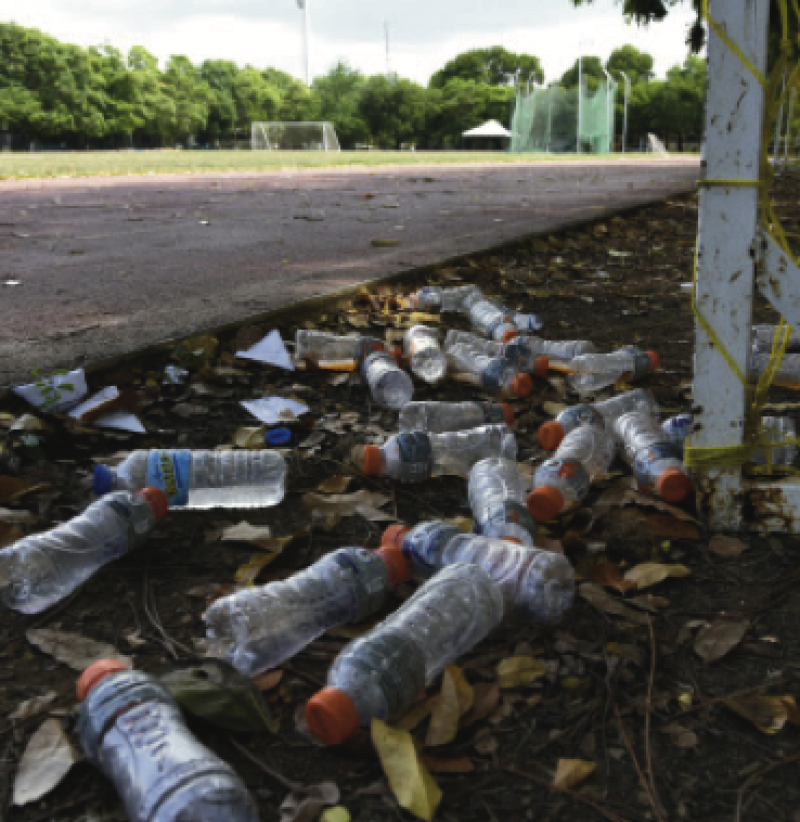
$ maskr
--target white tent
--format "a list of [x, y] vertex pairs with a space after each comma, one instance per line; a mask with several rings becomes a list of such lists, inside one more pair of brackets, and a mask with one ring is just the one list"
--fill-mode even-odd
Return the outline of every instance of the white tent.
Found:
[[463, 137], [472, 138], [495, 138], [500, 137], [511, 138], [511, 132], [506, 129], [497, 121], [492, 119], [477, 127], [463, 133]]

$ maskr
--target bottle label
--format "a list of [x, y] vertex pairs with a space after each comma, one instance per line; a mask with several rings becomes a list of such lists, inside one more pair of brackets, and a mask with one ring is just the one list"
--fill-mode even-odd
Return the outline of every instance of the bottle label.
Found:
[[480, 383], [483, 390], [488, 394], [493, 396], [497, 396], [501, 394], [503, 389], [502, 380], [508, 363], [500, 358], [493, 358], [480, 375]]
[[652, 364], [650, 358], [647, 353], [635, 346], [627, 346], [620, 349], [631, 354], [634, 362], [634, 369], [626, 378], [631, 382], [635, 382], [647, 376], [652, 370]]
[[588, 495], [590, 488], [590, 478], [583, 465], [578, 460], [553, 458], [544, 462], [536, 472], [534, 479], [534, 487], [551, 486], [568, 492], [564, 495], [568, 505], [578, 503]]
[[[670, 442], [665, 441], [654, 443], [638, 450], [634, 455], [632, 469], [636, 480], [643, 486], [649, 489], [653, 487], [656, 476], [671, 465], [675, 467], [681, 466], [682, 455], [680, 446]], [[658, 465], [666, 461], [667, 465]]]
[[544, 324], [542, 320], [538, 315], [532, 314], [516, 314], [514, 318], [514, 325], [521, 331], [534, 331], [541, 330]]
[[458, 528], [442, 521], [430, 521], [417, 526], [403, 540], [402, 550], [412, 564], [415, 571], [426, 578], [432, 576], [441, 566], [441, 558], [442, 552], [450, 540], [461, 533]]
[[433, 470], [433, 454], [429, 436], [425, 431], [415, 431], [399, 433], [396, 438], [397, 445], [400, 457], [400, 482], [420, 482], [429, 478]]
[[163, 451], [157, 450], [150, 452], [147, 465], [146, 480], [147, 487], [153, 487], [163, 491], [168, 498], [170, 506], [185, 506], [188, 501], [188, 494], [189, 470], [192, 453], [188, 450]]
[[355, 591], [356, 614], [350, 621], [358, 622], [378, 610], [383, 603], [389, 584], [388, 572], [383, 562], [374, 552], [356, 548], [339, 549], [331, 555], [331, 559], [343, 569], [352, 580]]

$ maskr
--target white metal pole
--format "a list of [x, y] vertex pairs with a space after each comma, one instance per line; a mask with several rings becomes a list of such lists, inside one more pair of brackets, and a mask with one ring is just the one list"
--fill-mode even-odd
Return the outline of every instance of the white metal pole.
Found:
[[582, 117], [582, 52], [578, 59], [578, 105], [577, 128], [577, 144], [576, 153], [581, 154], [581, 139]]
[[310, 51], [311, 47], [310, 40], [310, 0], [297, 0], [298, 7], [304, 14], [304, 60], [306, 85], [310, 87], [312, 81], [311, 72], [311, 60]]
[[631, 88], [630, 78], [626, 72], [620, 71], [621, 76], [624, 78], [625, 84], [624, 110], [623, 121], [622, 146], [622, 154], [626, 152], [627, 135], [628, 127], [628, 107]]
[[603, 66], [603, 71], [606, 77], [606, 154], [612, 153], [613, 126], [614, 120], [613, 113], [613, 109], [611, 97], [611, 87], [612, 83], [610, 74]]
[[548, 115], [548, 119], [546, 143], [546, 151], [549, 153], [551, 149], [552, 137], [552, 118], [553, 96], [553, 88], [552, 84], [549, 88], [548, 98], [549, 96]]

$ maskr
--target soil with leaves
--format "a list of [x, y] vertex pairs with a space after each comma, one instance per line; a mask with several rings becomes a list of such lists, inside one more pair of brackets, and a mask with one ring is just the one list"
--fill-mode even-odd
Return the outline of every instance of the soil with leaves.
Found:
[[[203, 611], [213, 599], [242, 586], [282, 579], [342, 545], [375, 547], [388, 524], [446, 517], [469, 526], [465, 481], [445, 476], [414, 487], [362, 476], [348, 458], [353, 445], [381, 441], [396, 430], [396, 414], [374, 407], [357, 375], [274, 369], [233, 357], [276, 327], [288, 341], [299, 326], [397, 339], [416, 322], [466, 327], [463, 319], [398, 312], [389, 298], [424, 285], [474, 282], [510, 306], [541, 313], [551, 338], [593, 340], [600, 351], [634, 343], [658, 350], [664, 367], [649, 382], [667, 415], [689, 410], [693, 335], [689, 299], [678, 287], [691, 276], [697, 213], [692, 198], [664, 203], [555, 236], [527, 240], [491, 254], [476, 256], [254, 326], [165, 348], [90, 378], [91, 387], [119, 386], [118, 407], [137, 412], [149, 433], [131, 436], [54, 415], [35, 414], [18, 399], [0, 402], [0, 436], [5, 437], [5, 469], [0, 468], [0, 546], [74, 516], [89, 501], [88, 478], [95, 463], [113, 463], [135, 447], [256, 447], [265, 435], [238, 402], [272, 394], [307, 403], [311, 413], [284, 421], [292, 431], [289, 492], [281, 506], [255, 511], [172, 512], [144, 548], [106, 567], [63, 603], [34, 618], [3, 611], [0, 637], [0, 819], [22, 822], [124, 819], [114, 788], [82, 758], [75, 734], [77, 672], [98, 656], [117, 655], [162, 678], [179, 699], [197, 736], [235, 768], [255, 795], [264, 821], [387, 822], [398, 819], [479, 820], [797, 820], [800, 790], [794, 774], [800, 762], [800, 640], [800, 558], [794, 538], [708, 533], [690, 505], [678, 509], [641, 494], [621, 461], [594, 489], [587, 506], [540, 531], [536, 543], [571, 557], [580, 581], [574, 608], [556, 629], [503, 627], [450, 667], [397, 722], [375, 724], [341, 749], [325, 749], [306, 730], [302, 711], [340, 649], [370, 626], [347, 626], [330, 631], [282, 667], [251, 682], [202, 655]], [[546, 456], [534, 435], [538, 426], [574, 400], [561, 379], [538, 382], [531, 398], [516, 403], [519, 460], [531, 469]], [[433, 389], [417, 383], [415, 399], [461, 400], [476, 396], [470, 388], [449, 381]], [[192, 374], [185, 387], [162, 387], [164, 367], [172, 362]], [[784, 182], [783, 206], [794, 206], [798, 187]], [[792, 414], [800, 404], [780, 396], [774, 408]], [[8, 471], [10, 451], [25, 458], [21, 470]], [[391, 603], [395, 608], [414, 588], [405, 584]]]

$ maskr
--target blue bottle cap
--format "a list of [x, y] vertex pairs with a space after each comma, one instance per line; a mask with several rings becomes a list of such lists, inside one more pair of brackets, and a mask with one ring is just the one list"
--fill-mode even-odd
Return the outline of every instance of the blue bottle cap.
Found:
[[94, 467], [92, 486], [92, 490], [95, 496], [99, 497], [104, 495], [113, 489], [115, 482], [115, 472], [111, 469], [104, 465], [98, 465]]
[[265, 443], [266, 445], [275, 447], [289, 444], [291, 441], [292, 435], [290, 430], [286, 428], [278, 428], [268, 430], [265, 435]]

